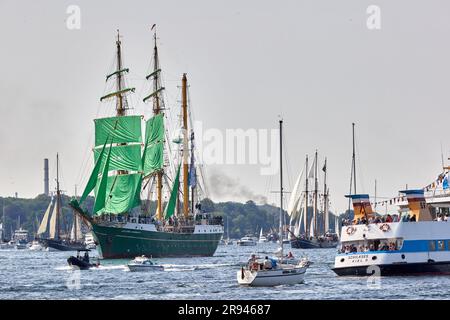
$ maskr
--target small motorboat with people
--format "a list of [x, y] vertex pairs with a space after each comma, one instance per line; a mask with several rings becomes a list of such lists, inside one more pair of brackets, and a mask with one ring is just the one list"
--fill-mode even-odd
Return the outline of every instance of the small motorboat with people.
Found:
[[88, 249], [81, 249], [77, 250], [77, 256], [72, 256], [67, 259], [68, 265], [75, 269], [83, 270], [87, 270], [93, 267], [98, 267], [100, 264], [97, 258], [96, 263], [91, 263], [89, 255], [90, 250]]
[[237, 241], [237, 245], [242, 246], [255, 246], [257, 243], [256, 239], [253, 237], [249, 235], [247, 235], [241, 238], [241, 239]]
[[153, 271], [164, 271], [164, 266], [160, 265], [148, 258], [144, 255], [137, 257], [129, 263], [127, 265], [128, 269], [132, 272]]
[[[269, 258], [267, 255], [264, 259], [258, 258], [254, 253], [248, 261], [246, 266], [242, 266], [240, 270], [237, 273], [237, 281], [239, 285], [254, 286], [268, 286], [291, 285], [303, 283], [306, 272], [310, 264], [307, 259], [301, 259], [300, 261], [293, 263], [288, 263], [283, 254], [283, 227], [282, 218], [284, 213], [283, 208], [283, 197], [285, 192], [283, 190], [283, 175], [282, 166], [283, 162], [282, 155], [282, 148], [280, 147], [280, 201], [279, 224], [279, 247], [279, 259]], [[280, 146], [284, 145], [282, 144], [282, 120], [280, 120]]]

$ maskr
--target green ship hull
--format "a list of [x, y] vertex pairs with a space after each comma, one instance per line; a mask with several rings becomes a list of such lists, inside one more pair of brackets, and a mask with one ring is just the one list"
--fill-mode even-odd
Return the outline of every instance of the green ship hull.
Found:
[[213, 256], [218, 246], [222, 233], [195, 234], [193, 233], [178, 233], [160, 232], [128, 229], [116, 227], [102, 226], [94, 224], [92, 230], [97, 242], [97, 248], [100, 258], [107, 259], [134, 258], [141, 255], [145, 255], [149, 257], [184, 257], [207, 256]]

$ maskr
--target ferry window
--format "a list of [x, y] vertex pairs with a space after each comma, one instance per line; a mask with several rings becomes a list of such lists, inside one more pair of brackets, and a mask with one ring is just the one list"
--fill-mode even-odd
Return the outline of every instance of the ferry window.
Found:
[[445, 250], [445, 242], [443, 240], [439, 240], [441, 241], [438, 241], [438, 250], [442, 251]]
[[436, 245], [435, 241], [429, 241], [429, 251], [435, 251], [436, 249]]
[[450, 250], [450, 240], [448, 240], [447, 243], [447, 250]]

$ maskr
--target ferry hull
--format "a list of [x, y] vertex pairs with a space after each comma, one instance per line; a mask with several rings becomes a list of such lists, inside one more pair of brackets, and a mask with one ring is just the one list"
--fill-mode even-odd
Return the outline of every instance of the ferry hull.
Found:
[[93, 233], [97, 243], [97, 248], [100, 258], [107, 259], [134, 258], [137, 256], [144, 255], [150, 257], [182, 257], [205, 256], [213, 256], [217, 248], [223, 233], [175, 233], [128, 229], [117, 227], [94, 225], [92, 227]]
[[39, 240], [46, 248], [50, 248], [61, 251], [75, 251], [85, 249], [84, 245], [80, 243], [65, 243], [59, 240], [49, 239], [41, 239]]
[[[385, 265], [377, 265], [380, 269], [380, 276], [408, 276], [431, 275], [446, 275], [450, 274], [450, 261], [448, 262], [414, 263], [395, 264]], [[352, 267], [333, 268], [331, 269], [339, 276], [368, 276], [372, 275], [372, 272], [368, 271], [369, 266], [356, 266]], [[372, 265], [370, 270], [373, 270], [374, 265]]]

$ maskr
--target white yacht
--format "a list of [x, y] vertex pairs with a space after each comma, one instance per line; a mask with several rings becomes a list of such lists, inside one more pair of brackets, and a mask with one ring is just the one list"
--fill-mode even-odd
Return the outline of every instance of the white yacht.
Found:
[[29, 250], [34, 251], [43, 251], [44, 249], [44, 248], [39, 241], [35, 240], [33, 242], [32, 240], [31, 246], [30, 244]]
[[12, 241], [14, 242], [16, 250], [17, 249], [25, 249], [27, 248], [28, 240], [28, 231], [20, 227], [19, 229], [14, 232], [14, 236]]
[[154, 262], [150, 259], [143, 255], [139, 257], [137, 257], [129, 263], [127, 265], [128, 269], [132, 272], [153, 271], [164, 271], [164, 267], [161, 265], [159, 265]]
[[254, 237], [250, 236], [246, 236], [237, 241], [237, 245], [242, 246], [255, 246], [257, 244], [257, 240]]

